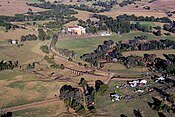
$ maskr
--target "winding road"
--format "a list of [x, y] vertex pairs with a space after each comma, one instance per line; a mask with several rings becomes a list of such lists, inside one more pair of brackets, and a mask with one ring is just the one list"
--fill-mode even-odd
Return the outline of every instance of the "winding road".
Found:
[[[116, 72], [107, 71], [98, 69], [90, 68], [86, 68], [83, 66], [78, 65], [78, 63], [74, 61], [67, 61], [69, 60], [65, 57], [59, 55], [55, 50], [56, 47], [55, 46], [58, 39], [58, 34], [57, 36], [56, 34], [57, 38], [52, 38], [51, 42], [49, 46], [49, 50], [55, 55], [55, 62], [59, 64], [63, 64], [63, 62], [66, 69], [82, 73], [82, 74], [86, 74], [92, 76], [99, 76], [106, 77], [107, 79], [105, 83], [108, 84], [111, 79], [115, 76], [115, 79], [113, 80], [131, 80], [136, 79], [131, 77], [133, 75], [141, 75], [139, 76], [147, 75], [146, 73], [138, 72], [133, 73], [127, 72], [126, 73]], [[46, 100], [35, 102], [27, 104], [17, 106], [1, 109], [0, 110], [1, 113], [12, 111], [11, 112], [27, 109], [31, 108], [51, 105], [57, 103], [61, 102], [60, 101], [56, 96], [55, 98], [53, 98]], [[92, 71], [92, 70], [94, 71], [104, 73], [102, 74], [90, 73], [87, 71]], [[128, 77], [121, 77], [123, 75], [128, 75]], [[118, 75], [119, 77], [117, 77]]]
[[[104, 74], [105, 74], [107, 75], [103, 75], [101, 76], [110, 77], [108, 76], [112, 77], [116, 75], [116, 76], [118, 75], [119, 76], [126, 75], [130, 76], [134, 75], [138, 75], [142, 76], [144, 75], [148, 75], [147, 73], [139, 72], [123, 72], [125, 73], [119, 72], [105, 71], [105, 70], [90, 68], [91, 67], [87, 68], [86, 68], [83, 66], [78, 65], [78, 62], [72, 61], [67, 61], [69, 60], [65, 57], [61, 56], [58, 54], [57, 53], [55, 49], [57, 47], [55, 46], [58, 40], [58, 34], [57, 34], [53, 32], [52, 31], [52, 39], [50, 44], [49, 47], [50, 52], [52, 52], [55, 56], [56, 54], [56, 60], [55, 58], [56, 63], [61, 64], [65, 63], [64, 64], [65, 68], [70, 70], [74, 70], [78, 72], [80, 72], [86, 74], [90, 74], [86, 71], [90, 71], [95, 70], [96, 72], [100, 72]], [[95, 74], [96, 73], [92, 74], [89, 75], [98, 75], [100, 74]], [[53, 38], [54, 36], [57, 38]], [[110, 75], [112, 74], [113, 76]]]

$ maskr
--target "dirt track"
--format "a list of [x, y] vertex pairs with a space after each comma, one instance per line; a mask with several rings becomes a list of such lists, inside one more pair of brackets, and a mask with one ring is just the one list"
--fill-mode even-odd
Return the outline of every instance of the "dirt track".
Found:
[[45, 100], [43, 101], [35, 102], [27, 104], [16, 106], [3, 109], [0, 110], [0, 112], [10, 112], [8, 111], [12, 112], [26, 109], [38, 107], [43, 106], [41, 107], [51, 105], [57, 103], [61, 102], [60, 101], [60, 100], [56, 98], [52, 98], [52, 99]]

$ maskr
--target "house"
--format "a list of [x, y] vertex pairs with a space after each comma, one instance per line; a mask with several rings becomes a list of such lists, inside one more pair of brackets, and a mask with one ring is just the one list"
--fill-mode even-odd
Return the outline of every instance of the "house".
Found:
[[147, 80], [140, 80], [140, 84], [145, 85], [147, 84]]
[[147, 80], [142, 79], [140, 80], [134, 80], [127, 83], [132, 87], [136, 87], [142, 85], [146, 85], [147, 84]]
[[19, 44], [19, 41], [18, 40], [14, 40], [10, 39], [9, 38], [8, 43], [13, 44]]
[[120, 101], [121, 96], [119, 94], [115, 93], [110, 93], [110, 96], [113, 102], [116, 101]]
[[79, 35], [86, 33], [86, 29], [81, 26], [69, 26], [67, 29], [67, 30], [69, 33], [73, 33]]
[[112, 34], [108, 32], [103, 32], [102, 31], [101, 36], [110, 36]]
[[140, 84], [139, 80], [136, 80], [129, 82], [129, 84], [131, 87], [135, 87], [139, 85]]
[[16, 40], [12, 40], [12, 43], [10, 44], [17, 44], [20, 43]]
[[160, 77], [154, 82], [164, 81], [165, 79], [165, 78], [161, 76], [162, 77]]
[[143, 93], [145, 91], [143, 90], [137, 89], [139, 90], [134, 91], [138, 93]]

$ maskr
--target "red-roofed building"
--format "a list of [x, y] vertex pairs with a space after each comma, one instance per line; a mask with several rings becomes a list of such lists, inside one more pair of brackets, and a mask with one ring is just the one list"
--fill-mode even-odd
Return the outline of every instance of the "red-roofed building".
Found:
[[73, 33], [79, 35], [84, 34], [82, 33], [86, 33], [86, 29], [80, 26], [69, 26], [68, 28], [68, 32]]

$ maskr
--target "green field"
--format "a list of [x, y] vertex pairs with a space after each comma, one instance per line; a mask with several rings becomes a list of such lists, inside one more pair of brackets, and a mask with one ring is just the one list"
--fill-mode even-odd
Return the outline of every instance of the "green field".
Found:
[[144, 35], [148, 36], [148, 39], [156, 39], [158, 38], [153, 35], [148, 33], [138, 32], [132, 32], [128, 34], [119, 35], [113, 34], [111, 36], [105, 37], [100, 37], [84, 38], [79, 39], [81, 38], [72, 39], [74, 38], [66, 39], [62, 39], [57, 42], [57, 47], [62, 48], [63, 48], [75, 51], [77, 54], [76, 61], [81, 61], [80, 58], [83, 54], [93, 52], [93, 50], [97, 48], [99, 46], [97, 45], [104, 44], [102, 43], [106, 40], [110, 40], [110, 39], [114, 41], [115, 42], [122, 40], [134, 39], [135, 36]]

